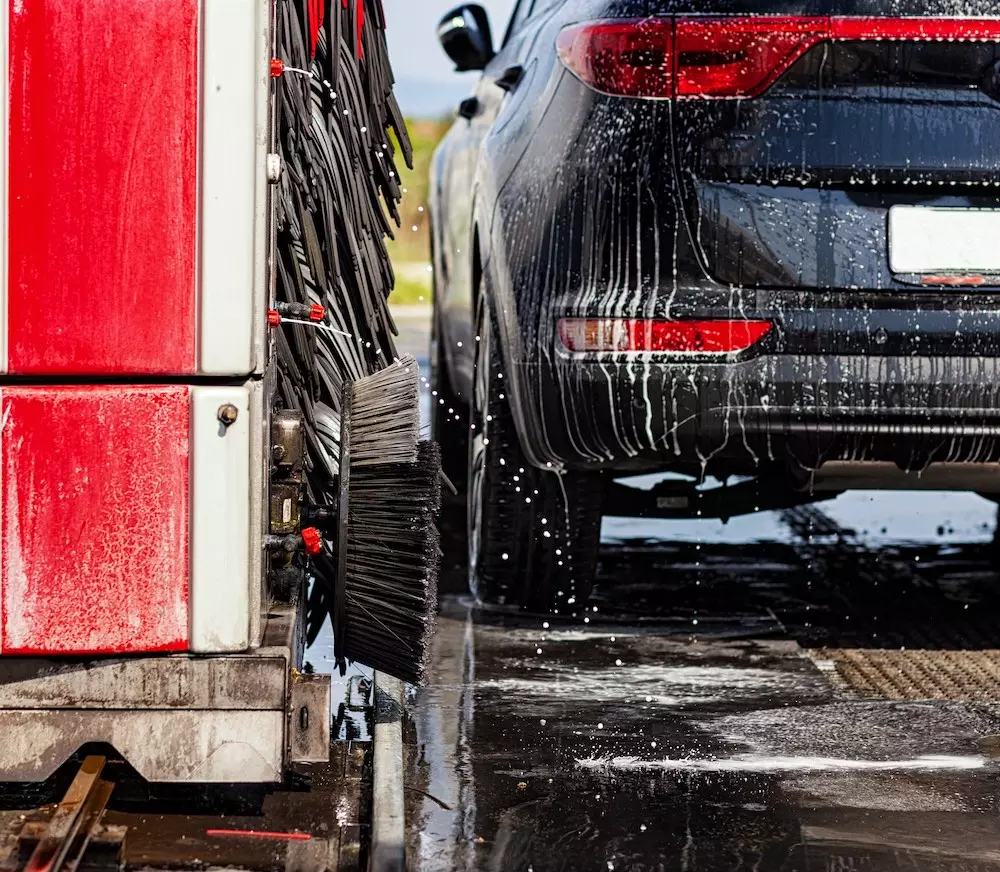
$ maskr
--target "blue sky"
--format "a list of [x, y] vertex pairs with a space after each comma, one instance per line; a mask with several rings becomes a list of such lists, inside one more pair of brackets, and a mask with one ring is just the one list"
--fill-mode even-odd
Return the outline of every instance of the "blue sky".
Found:
[[[405, 113], [424, 117], [442, 115], [454, 110], [458, 102], [472, 90], [475, 74], [456, 74], [436, 40], [436, 27], [442, 16], [457, 5], [456, 0], [384, 0], [390, 56], [397, 81], [397, 96]], [[515, 0], [479, 0], [490, 14], [495, 41], [501, 39]]]

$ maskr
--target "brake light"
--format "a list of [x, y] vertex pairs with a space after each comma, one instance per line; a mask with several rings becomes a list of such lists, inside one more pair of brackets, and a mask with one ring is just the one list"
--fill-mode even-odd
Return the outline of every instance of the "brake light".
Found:
[[980, 18], [898, 18], [798, 16], [735, 16], [715, 17], [681, 16], [674, 18], [656, 18], [585, 22], [567, 27], [557, 37], [557, 51], [563, 63], [588, 86], [610, 95], [649, 98], [737, 98], [759, 96], [808, 50], [823, 41], [945, 41], [1000, 42], [1000, 20]]
[[647, 352], [705, 354], [729, 354], [745, 350], [761, 340], [772, 328], [772, 322], [751, 320], [712, 320], [708, 321], [572, 318], [558, 320], [558, 331], [563, 347], [572, 352]]
[[567, 27], [557, 36], [557, 52], [563, 63], [585, 83], [604, 93], [623, 96], [651, 98], [664, 98], [672, 96], [673, 60], [673, 20], [649, 18], [588, 22]]
[[677, 71], [675, 95], [679, 97], [746, 97], [761, 93], [810, 47], [826, 37], [826, 20], [821, 18], [733, 18], [678, 19], [675, 41]]

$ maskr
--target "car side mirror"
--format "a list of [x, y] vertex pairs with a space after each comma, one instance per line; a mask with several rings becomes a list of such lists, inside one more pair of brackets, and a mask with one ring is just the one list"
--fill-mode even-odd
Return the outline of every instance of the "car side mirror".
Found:
[[479, 4], [466, 4], [457, 8], [443, 17], [438, 28], [438, 37], [445, 52], [455, 63], [457, 72], [484, 70], [494, 56], [491, 28], [487, 12]]

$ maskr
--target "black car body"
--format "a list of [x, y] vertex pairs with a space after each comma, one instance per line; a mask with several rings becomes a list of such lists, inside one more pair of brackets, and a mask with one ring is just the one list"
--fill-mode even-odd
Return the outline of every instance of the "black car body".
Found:
[[[946, 0], [763, 0], [521, 0], [509, 32], [435, 158], [432, 193], [439, 388], [449, 407], [471, 399], [476, 424], [474, 375], [485, 328], [500, 348], [491, 352], [525, 463], [562, 479], [563, 499], [573, 501], [565, 482], [583, 480], [588, 493], [612, 474], [664, 470], [695, 477], [753, 476], [773, 489], [814, 487], [826, 469], [879, 486], [918, 486], [929, 481], [991, 491], [1000, 443], [1000, 4], [975, 2], [957, 8]], [[473, 30], [482, 24], [482, 11], [456, 11]], [[472, 497], [496, 506], [502, 487], [493, 480], [489, 496]], [[486, 397], [479, 404], [489, 418], [501, 408]], [[515, 600], [509, 579], [493, 586]], [[571, 517], [563, 536], [580, 539]], [[455, 38], [445, 19], [441, 36]]]

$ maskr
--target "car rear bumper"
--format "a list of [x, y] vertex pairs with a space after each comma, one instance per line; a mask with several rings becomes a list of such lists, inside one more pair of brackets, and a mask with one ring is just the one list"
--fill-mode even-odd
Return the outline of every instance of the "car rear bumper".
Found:
[[526, 449], [535, 462], [561, 464], [571, 468], [641, 471], [670, 469], [698, 474], [755, 474], [765, 465], [788, 465], [812, 469], [827, 460], [844, 459], [892, 461], [911, 468], [934, 461], [981, 462], [1000, 460], [1000, 358], [960, 358], [774, 355], [736, 362], [680, 362], [648, 354], [616, 359], [566, 355], [513, 367], [517, 382], [515, 412]]

